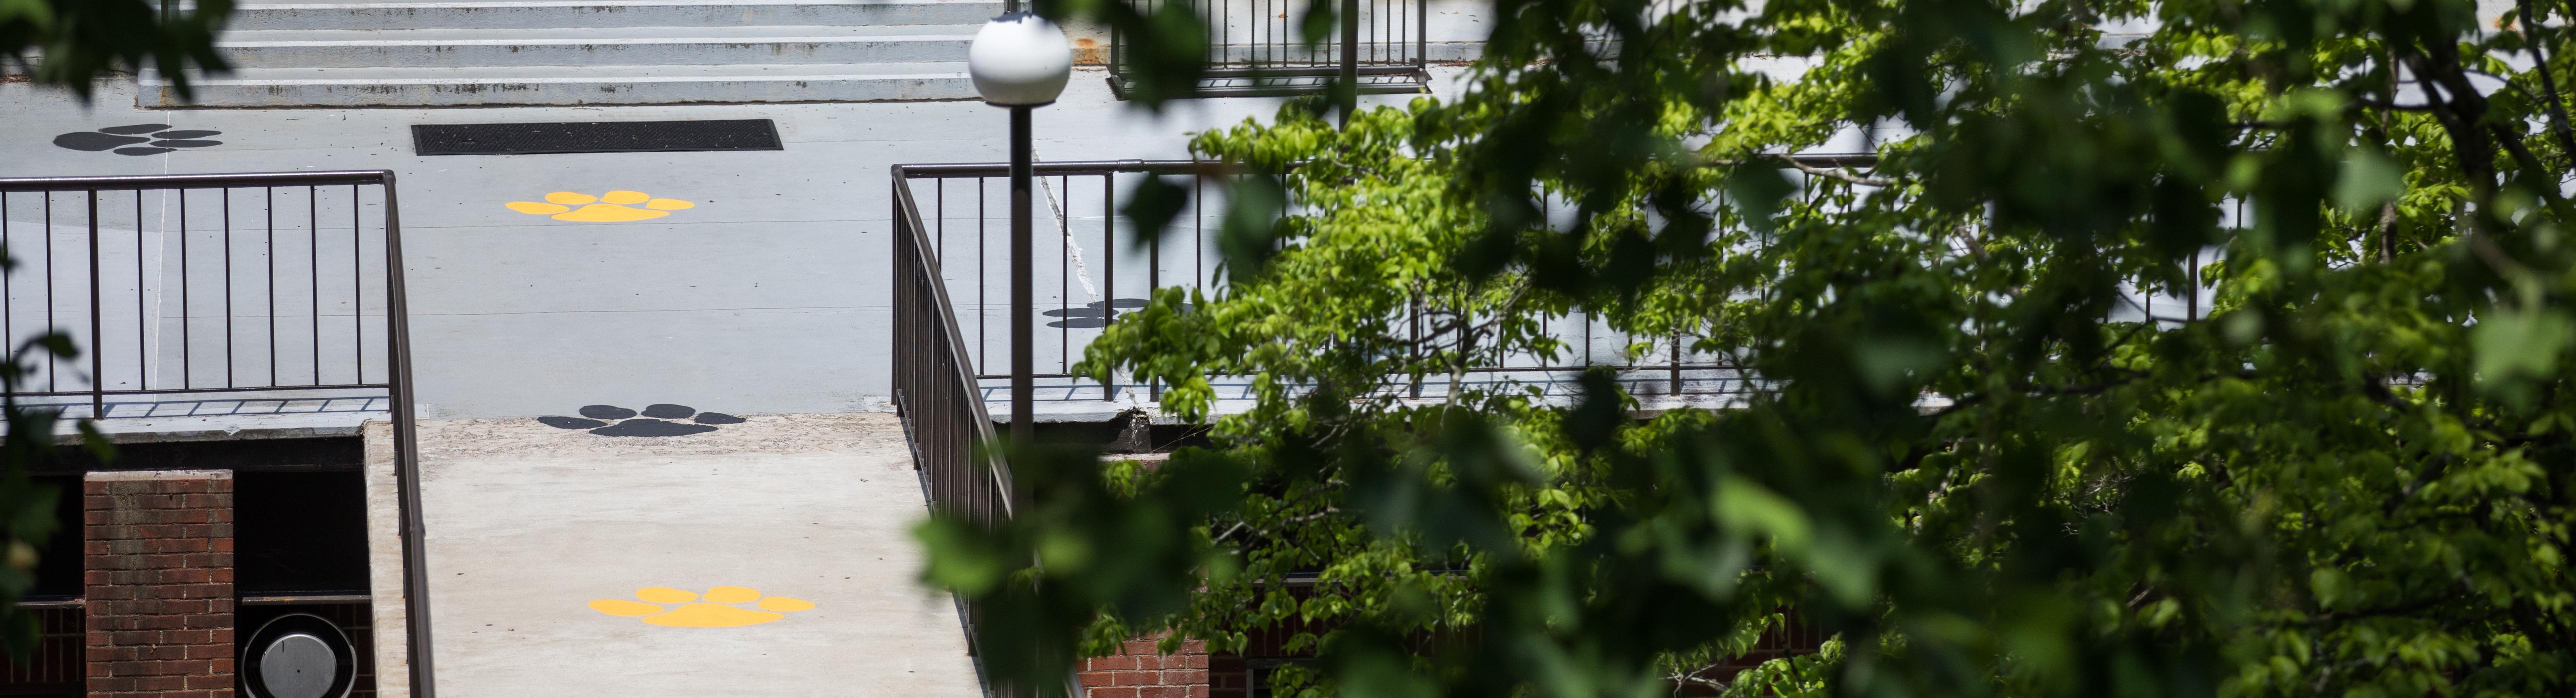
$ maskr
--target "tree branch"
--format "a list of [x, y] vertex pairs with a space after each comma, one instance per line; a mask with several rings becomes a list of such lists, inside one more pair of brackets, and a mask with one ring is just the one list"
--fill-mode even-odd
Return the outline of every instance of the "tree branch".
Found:
[[2550, 69], [2550, 62], [2538, 33], [2540, 28], [2535, 19], [2532, 0], [2516, 0], [2522, 21], [2522, 31], [2536, 60], [2534, 71], [2539, 77], [2545, 97], [2544, 101], [2548, 109], [2553, 132], [2559, 141], [2563, 152], [2568, 157], [2576, 157], [2576, 132], [2572, 132], [2562, 99]]

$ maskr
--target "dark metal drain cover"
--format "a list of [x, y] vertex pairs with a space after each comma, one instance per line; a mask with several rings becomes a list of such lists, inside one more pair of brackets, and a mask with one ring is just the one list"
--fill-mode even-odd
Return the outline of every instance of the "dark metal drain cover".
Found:
[[535, 154], [768, 150], [784, 149], [774, 123], [768, 119], [727, 120], [413, 125], [417, 155]]

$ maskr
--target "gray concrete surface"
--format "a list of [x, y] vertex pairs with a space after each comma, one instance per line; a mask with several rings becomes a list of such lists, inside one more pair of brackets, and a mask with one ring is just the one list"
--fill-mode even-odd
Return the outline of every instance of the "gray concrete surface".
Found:
[[[923, 562], [908, 530], [927, 513], [897, 422], [890, 414], [759, 416], [703, 434], [663, 438], [605, 437], [519, 419], [423, 422], [421, 436], [431, 602], [439, 695], [454, 698], [585, 695], [690, 698], [721, 695], [802, 696], [888, 695], [927, 698], [980, 697], [952, 601], [913, 582]], [[638, 590], [658, 586], [701, 593], [726, 585], [812, 602], [773, 621], [737, 627], [670, 627], [593, 610], [593, 600], [638, 604]], [[401, 569], [391, 538], [376, 537], [379, 647], [400, 648], [399, 581], [386, 573]], [[400, 683], [400, 656], [380, 664], [387, 684]], [[390, 490], [370, 488], [379, 512], [390, 514]], [[373, 485], [390, 485], [389, 463], [379, 461]]]
[[363, 470], [367, 530], [371, 624], [378, 698], [410, 698], [408, 637], [409, 627], [400, 536], [399, 484], [390, 422], [376, 421], [363, 424], [364, 463]]
[[[772, 0], [723, 4], [667, 0], [493, 0], [469, 2], [326, 3], [272, 0], [244, 5], [217, 48], [239, 71], [204, 78], [195, 105], [228, 107], [295, 106], [450, 106], [922, 100], [972, 98], [962, 63], [968, 37], [1003, 5], [991, 0]], [[1490, 27], [1487, 5], [1471, 0], [1439, 0], [1420, 5], [1361, 4], [1370, 61], [1420, 56], [1433, 61], [1472, 61]], [[1303, 8], [1276, 12], [1229, 12], [1212, 19], [1212, 55], [1222, 59], [1304, 60], [1301, 47], [1277, 43], [1296, 34]], [[1079, 63], [1106, 65], [1111, 38], [1102, 26], [1075, 26], [1070, 28]], [[148, 73], [139, 100], [150, 106], [185, 106], [178, 93]]]
[[[221, 37], [215, 47], [238, 71], [202, 78], [194, 106], [407, 106], [631, 104], [958, 99], [974, 96], [961, 62], [974, 31], [1002, 5], [984, 0], [821, 0], [743, 4], [682, 4], [661, 0], [504, 2], [258, 3], [244, 7], [242, 21]], [[138, 98], [149, 106], [191, 105], [150, 73]]]
[[[425, 419], [567, 414], [582, 405], [676, 403], [736, 414], [830, 413], [884, 409], [889, 383], [888, 166], [896, 163], [989, 162], [1004, 159], [1005, 111], [973, 102], [450, 109], [249, 109], [145, 110], [132, 107], [133, 85], [110, 85], [86, 106], [59, 92], [1, 83], [0, 176], [185, 173], [387, 168], [399, 173], [419, 392]], [[425, 157], [412, 155], [410, 124], [737, 118], [774, 118], [787, 145], [782, 151]], [[1184, 157], [1190, 133], [1274, 113], [1278, 99], [1227, 99], [1182, 103], [1159, 115], [1114, 100], [1099, 69], [1078, 70], [1064, 99], [1037, 114], [1038, 156], [1046, 160]], [[557, 191], [600, 193], [623, 188], [696, 203], [667, 217], [630, 223], [572, 223], [504, 208]], [[222, 145], [144, 156], [68, 150], [50, 144], [57, 134], [140, 122], [222, 131]], [[1372, 103], [1403, 103], [1409, 96], [1374, 96]], [[1438, 72], [1454, 86], [1457, 68]]]

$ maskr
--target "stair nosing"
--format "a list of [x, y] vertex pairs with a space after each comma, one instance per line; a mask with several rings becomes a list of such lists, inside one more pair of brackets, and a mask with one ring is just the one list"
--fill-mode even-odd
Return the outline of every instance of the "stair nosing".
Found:
[[[191, 79], [192, 86], [344, 85], [351, 84], [405, 85], [447, 84], [579, 84], [722, 82], [773, 82], [895, 79], [910, 78], [933, 79], [968, 79], [970, 74], [963, 70], [881, 73], [869, 72], [773, 75], [753, 74], [717, 74], [665, 76], [613, 74], [560, 76], [515, 76], [509, 75], [442, 77], [389, 77], [363, 74], [376, 68], [318, 68], [309, 70], [326, 75], [332, 72], [348, 71], [360, 73], [341, 77], [251, 78], [198, 76]], [[156, 74], [140, 75], [140, 82], [147, 87], [161, 87], [170, 84]], [[953, 62], [928, 62], [914, 65], [963, 64]], [[449, 70], [495, 70], [477, 67]], [[621, 66], [581, 66], [607, 69]], [[303, 69], [256, 69], [261, 70], [307, 70]]]
[[786, 43], [940, 42], [972, 40], [969, 35], [923, 34], [917, 35], [831, 36], [819, 37], [685, 37], [618, 39], [467, 39], [435, 40], [427, 39], [219, 42], [214, 48], [352, 47], [481, 46], [547, 46], [701, 44], [748, 45]]
[[[711, 3], [685, 0], [559, 0], [551, 1], [379, 3], [284, 3], [235, 5], [235, 12], [281, 10], [444, 9], [551, 8], [584, 7], [678, 7], [705, 6]], [[836, 6], [859, 7], [886, 5], [952, 5], [997, 4], [986, 0], [872, 0], [868, 2], [834, 2], [826, 0], [750, 0], [745, 2], [723, 2], [723, 6]]]
[[[968, 73], [916, 73], [777, 76], [634, 77], [616, 78], [501, 78], [479, 79], [403, 78], [380, 78], [360, 80], [302, 79], [252, 80], [196, 80], [190, 84], [197, 88], [247, 86], [493, 84], [618, 84], [716, 82], [815, 82], [908, 79], [969, 79]], [[154, 83], [156, 88], [167, 83]]]

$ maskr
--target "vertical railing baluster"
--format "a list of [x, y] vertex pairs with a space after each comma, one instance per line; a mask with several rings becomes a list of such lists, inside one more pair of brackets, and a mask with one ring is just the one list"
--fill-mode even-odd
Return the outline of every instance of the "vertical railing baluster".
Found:
[[[183, 371], [181, 389], [194, 388], [192, 366], [193, 348], [192, 341], [189, 263], [190, 258], [188, 237], [186, 188], [175, 189], [178, 199], [178, 220], [181, 254], [179, 262], [181, 293], [180, 323], [182, 331], [181, 347]], [[142, 256], [138, 250], [138, 263]]]
[[[1113, 174], [1105, 172], [1100, 175], [1103, 198], [1103, 245], [1102, 256], [1104, 260], [1103, 307], [1103, 329], [1115, 322], [1118, 296], [1115, 283], [1116, 278], [1115, 269], [1119, 253], [1114, 241], [1115, 222], [1114, 187]], [[1115, 371], [1104, 371], [1102, 401], [1113, 400]]]
[[10, 219], [8, 215], [8, 193], [0, 190], [0, 256], [10, 259], [0, 259], [0, 351], [14, 352], [15, 346], [14, 320], [15, 290], [12, 277], [14, 253], [9, 251], [9, 235]]
[[[56, 257], [54, 250], [52, 191], [44, 191], [43, 195], [44, 223], [43, 242], [46, 256], [45, 271], [45, 309], [46, 319], [45, 332], [53, 332], [59, 327], [54, 313], [56, 284], [54, 274]], [[56, 370], [62, 359], [59, 355], [50, 355], [47, 362], [47, 391], [56, 392], [61, 391]]]
[[101, 269], [99, 250], [100, 242], [98, 219], [98, 189], [87, 189], [87, 209], [89, 276], [89, 308], [91, 351], [91, 375], [89, 379], [92, 402], [91, 419], [104, 418], [103, 388], [104, 350], [100, 275]]
[[16, 335], [14, 331], [14, 308], [16, 296], [12, 275], [14, 264], [8, 262], [14, 259], [14, 253], [9, 250], [9, 224], [7, 191], [0, 191], [0, 255], [10, 259], [0, 260], [0, 351], [14, 352], [16, 344]]
[[[1059, 220], [1059, 232], [1058, 237], [1060, 252], [1059, 281], [1059, 314], [1066, 320], [1070, 320], [1070, 279], [1073, 275], [1070, 266], [1070, 251], [1072, 239], [1069, 228], [1069, 176], [1060, 176], [1057, 192], [1068, 201], [1055, 206]], [[1070, 322], [1057, 323], [1059, 331], [1059, 373], [1069, 373], [1068, 363]], [[1014, 322], [1021, 321], [1014, 317]]]
[[1669, 368], [1670, 394], [1676, 398], [1680, 397], [1682, 384], [1682, 351], [1683, 331], [1677, 326], [1673, 333], [1670, 354], [1671, 363]]
[[277, 315], [276, 232], [274, 186], [264, 187], [264, 207], [266, 222], [266, 229], [264, 259], [266, 263], [267, 290], [266, 294], [268, 337], [266, 348], [268, 359], [268, 383], [271, 388], [281, 384], [277, 363], [278, 351], [277, 328]]
[[362, 228], [362, 208], [360, 202], [360, 184], [351, 184], [352, 215], [352, 321], [353, 329], [352, 342], [354, 379], [352, 385], [365, 385], [363, 347], [363, 307]]
[[1427, 12], [1429, 0], [1412, 0], [1415, 9], [1414, 24], [1412, 28], [1416, 44], [1414, 63], [1417, 69], [1417, 79], [1422, 80], [1426, 87], [1430, 84], [1430, 76], [1427, 69], [1428, 61], [1427, 32], [1428, 21]]
[[221, 213], [224, 221], [222, 237], [223, 242], [225, 349], [225, 384], [227, 388], [236, 387], [235, 330], [233, 283], [233, 266], [232, 217], [230, 213], [230, 186], [219, 189], [222, 195]]
[[1193, 286], [1203, 288], [1212, 282], [1205, 269], [1205, 240], [1204, 221], [1206, 209], [1205, 204], [1204, 185], [1206, 176], [1195, 172], [1192, 176], [1193, 200], [1192, 207], [1193, 243]]
[[969, 375], [979, 375], [986, 374], [988, 346], [986, 329], [990, 308], [987, 298], [987, 266], [989, 260], [986, 253], [988, 209], [986, 205], [986, 191], [989, 187], [989, 177], [977, 177], [977, 261], [976, 350], [974, 370]]
[[1356, 109], [1358, 92], [1358, 72], [1360, 29], [1363, 21], [1360, 12], [1361, 0], [1342, 0], [1341, 38], [1337, 53], [1341, 75], [1349, 100], [1344, 106], [1342, 121], [1346, 125]]
[[[1159, 288], [1160, 250], [1163, 230], [1155, 230], [1148, 239], [1148, 284], [1144, 298], [1149, 305]], [[1159, 379], [1148, 379], [1147, 386], [1150, 401], [1159, 402], [1160, 392]], [[1145, 177], [1156, 178], [1160, 176], [1149, 172]]]
[[149, 391], [149, 350], [145, 325], [148, 314], [145, 310], [144, 239], [143, 190], [139, 188], [135, 190], [135, 247], [137, 254], [135, 259], [136, 281], [135, 295], [136, 307], [138, 387]]
[[320, 360], [320, 322], [318, 281], [319, 277], [318, 224], [318, 185], [308, 185], [308, 278], [310, 285], [309, 305], [311, 310], [310, 321], [311, 328], [310, 345], [312, 360], [312, 385], [321, 385]]
[[[1409, 294], [1407, 301], [1408, 329], [1408, 341], [1407, 350], [1411, 365], [1409, 370], [1417, 372], [1421, 370], [1422, 353], [1421, 340], [1422, 300], [1420, 294]], [[1422, 381], [1415, 377], [1408, 376], [1408, 391], [1411, 398], [1420, 399], [1422, 391]]]

